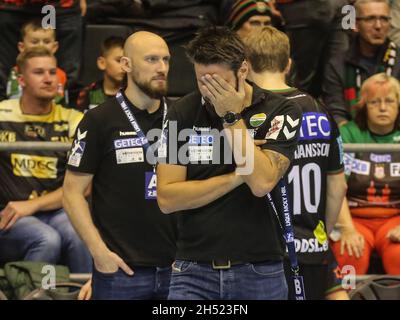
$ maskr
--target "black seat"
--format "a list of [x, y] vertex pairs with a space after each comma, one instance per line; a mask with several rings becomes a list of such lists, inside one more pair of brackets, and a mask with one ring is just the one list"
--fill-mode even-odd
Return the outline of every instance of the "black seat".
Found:
[[382, 275], [384, 276], [374, 276], [364, 281], [357, 285], [357, 288], [350, 292], [349, 295], [351, 300], [400, 300], [400, 276]]
[[128, 37], [131, 33], [131, 27], [124, 25], [93, 25], [88, 24], [85, 29], [85, 37], [83, 55], [83, 60], [80, 77], [80, 83], [85, 86], [89, 84], [102, 78], [102, 73], [97, 67], [97, 59], [99, 55], [102, 42], [107, 38], [111, 36], [118, 36], [124, 38]]

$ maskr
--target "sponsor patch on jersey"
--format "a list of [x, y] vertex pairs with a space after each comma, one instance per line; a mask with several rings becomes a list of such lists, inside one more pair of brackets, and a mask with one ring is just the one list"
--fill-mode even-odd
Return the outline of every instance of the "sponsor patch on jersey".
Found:
[[72, 166], [79, 167], [82, 157], [84, 153], [86, 143], [83, 141], [76, 139], [75, 138], [71, 152], [68, 159], [68, 164]]
[[39, 137], [44, 138], [46, 137], [46, 129], [42, 126], [34, 124], [26, 124], [24, 130], [24, 134], [29, 137], [31, 138], [35, 138]]
[[57, 168], [58, 158], [54, 157], [36, 156], [32, 155], [18, 154], [11, 153], [11, 162], [13, 169], [13, 173], [15, 176], [26, 177], [34, 177], [40, 179], [57, 179]]
[[120, 139], [114, 140], [114, 145], [115, 149], [119, 149], [136, 147], [140, 147], [144, 145], [145, 143], [146, 142], [144, 137], [140, 137], [142, 138], [132, 138]]
[[330, 123], [325, 113], [307, 112], [303, 114], [300, 132], [300, 136], [299, 140], [304, 140], [327, 139], [331, 139], [331, 128]]
[[370, 159], [372, 162], [379, 163], [390, 163], [392, 161], [392, 157], [391, 154], [377, 154], [371, 153], [370, 155]]
[[207, 132], [211, 131], [211, 127], [201, 127], [193, 126], [193, 130], [195, 131], [202, 132]]
[[119, 131], [119, 135], [121, 136], [136, 135], [138, 134], [134, 131]]
[[318, 241], [319, 244], [324, 245], [326, 242], [328, 238], [326, 233], [325, 230], [325, 226], [323, 221], [321, 220], [319, 220], [319, 222], [317, 226], [313, 231], [314, 236], [315, 236]]
[[213, 135], [209, 135], [203, 134], [201, 135], [190, 135], [189, 137], [189, 141], [188, 143], [192, 145], [212, 145], [214, 142], [214, 137]]
[[351, 166], [351, 171], [357, 174], [364, 175], [369, 175], [370, 173], [370, 162], [357, 159], [353, 159]]
[[325, 252], [329, 250], [329, 243], [330, 242], [326, 241], [321, 245], [317, 239], [315, 238], [311, 238], [309, 239], [295, 239], [295, 249], [297, 253], [318, 253]]
[[58, 124], [55, 123], [54, 126], [54, 131], [58, 132], [62, 132], [69, 131], [69, 125], [68, 123]]
[[265, 137], [265, 139], [276, 140], [279, 134], [282, 129], [284, 122], [284, 117], [283, 115], [280, 115], [276, 116], [274, 118], [271, 122], [271, 124], [270, 128]]
[[189, 144], [188, 148], [189, 156], [189, 161], [192, 162], [212, 161], [213, 157], [213, 146], [203, 146], [205, 145], [199, 146], [190, 146]]
[[15, 142], [16, 140], [16, 133], [14, 131], [0, 130], [0, 142]]
[[133, 163], [144, 162], [144, 154], [143, 149], [142, 147], [139, 147], [135, 148], [131, 148], [117, 149], [116, 152], [116, 158], [117, 164], [122, 164]]
[[258, 113], [260, 114], [256, 114], [251, 117], [249, 123], [250, 121], [250, 125], [255, 128], [260, 126], [265, 122], [267, 117], [265, 113]]
[[393, 177], [400, 177], [400, 163], [391, 163], [390, 166], [390, 176]]

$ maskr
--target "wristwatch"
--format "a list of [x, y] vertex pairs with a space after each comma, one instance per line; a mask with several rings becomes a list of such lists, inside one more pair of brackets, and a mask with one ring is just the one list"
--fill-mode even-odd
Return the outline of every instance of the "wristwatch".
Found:
[[236, 113], [229, 111], [231, 112], [228, 112], [222, 117], [221, 118], [223, 122], [223, 124], [229, 125], [230, 126], [234, 124], [241, 119], [242, 119], [242, 117], [240, 113]]

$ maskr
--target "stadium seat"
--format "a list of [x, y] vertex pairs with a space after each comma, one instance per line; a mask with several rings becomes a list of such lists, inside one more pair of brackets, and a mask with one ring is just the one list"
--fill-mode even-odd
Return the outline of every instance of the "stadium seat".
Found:
[[351, 300], [400, 300], [400, 276], [383, 275], [385, 276], [374, 276], [358, 284], [356, 289], [350, 292], [349, 295]]

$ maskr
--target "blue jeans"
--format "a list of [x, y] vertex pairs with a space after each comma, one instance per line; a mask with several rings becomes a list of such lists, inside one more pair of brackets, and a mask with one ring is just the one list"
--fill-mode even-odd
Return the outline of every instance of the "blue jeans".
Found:
[[167, 300], [171, 273], [171, 267], [165, 267], [161, 268], [157, 267], [133, 267], [134, 274], [133, 276], [129, 276], [121, 269], [114, 273], [102, 273], [98, 271], [93, 266], [92, 285], [92, 299], [97, 300]]
[[22, 260], [47, 262], [51, 264], [63, 264], [69, 267], [70, 272], [75, 273], [87, 273], [91, 272], [92, 266], [92, 260], [88, 250], [84, 244], [80, 239], [73, 228], [66, 213], [62, 209], [49, 213], [39, 213], [34, 215], [21, 218], [7, 231], [0, 230], [0, 262], [4, 263], [12, 261], [20, 261]]
[[178, 260], [173, 263], [170, 289], [168, 299], [171, 300], [279, 300], [287, 300], [288, 290], [282, 262], [258, 263], [251, 263], [236, 265], [228, 269], [220, 270], [213, 269], [211, 265], [201, 264], [188, 261]]

